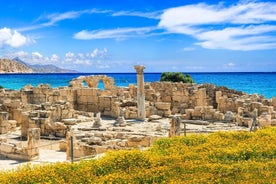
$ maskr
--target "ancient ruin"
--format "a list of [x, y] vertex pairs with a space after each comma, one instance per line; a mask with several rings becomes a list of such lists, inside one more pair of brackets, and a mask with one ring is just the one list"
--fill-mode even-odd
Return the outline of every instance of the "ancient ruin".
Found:
[[[72, 80], [67, 87], [53, 88], [46, 84], [42, 84], [36, 87], [28, 85], [18, 91], [3, 89], [0, 92], [0, 155], [14, 159], [33, 160], [39, 156], [40, 140], [45, 139], [57, 139], [60, 151], [66, 151], [69, 160], [73, 151], [74, 159], [98, 154], [110, 149], [118, 149], [141, 148], [150, 146], [156, 138], [179, 135], [183, 132], [183, 128], [188, 132], [211, 132], [221, 130], [245, 130], [256, 129], [260, 127], [276, 125], [276, 98], [268, 99], [256, 94], [250, 95], [223, 87], [216, 86], [209, 84], [191, 84], [164, 82], [158, 82], [144, 83], [143, 74], [145, 67], [141, 66], [136, 66], [138, 86], [131, 84], [127, 87], [116, 87], [114, 79], [104, 75], [96, 76], [82, 76]], [[98, 84], [101, 79], [104, 84], [104, 89], [99, 89]], [[83, 86], [83, 82], [87, 82], [87, 86]], [[185, 127], [180, 126], [185, 123]]]

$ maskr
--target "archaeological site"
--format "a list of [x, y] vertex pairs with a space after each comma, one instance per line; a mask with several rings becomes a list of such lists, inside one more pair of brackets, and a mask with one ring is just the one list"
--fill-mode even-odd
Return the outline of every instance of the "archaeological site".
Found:
[[[254, 131], [262, 127], [271, 126], [276, 126], [276, 98], [268, 99], [256, 94], [249, 94], [210, 84], [194, 84], [163, 82], [144, 83], [144, 66], [135, 66], [134, 69], [137, 73], [137, 84], [131, 84], [127, 87], [117, 87], [113, 78], [104, 75], [82, 76], [71, 80], [67, 87], [52, 88], [47, 84], [42, 84], [36, 87], [27, 85], [20, 90], [13, 90], [1, 89], [0, 94], [0, 156], [17, 160], [35, 160], [39, 158], [41, 149], [56, 149], [65, 153], [68, 160], [90, 157], [103, 153], [108, 150], [129, 149], [135, 148], [142, 149], [149, 147], [156, 138], [181, 135], [188, 133], [207, 133], [217, 131], [237, 130], [242, 131]], [[102, 80], [104, 84], [104, 89], [99, 89], [98, 84]]]

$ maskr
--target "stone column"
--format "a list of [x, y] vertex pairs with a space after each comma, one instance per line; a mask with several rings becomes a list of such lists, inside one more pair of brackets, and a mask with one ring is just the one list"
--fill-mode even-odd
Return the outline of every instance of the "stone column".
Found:
[[145, 107], [145, 100], [144, 83], [144, 71], [145, 67], [140, 65], [135, 65], [134, 67], [137, 73], [137, 105], [138, 111], [137, 118], [140, 120], [144, 120], [146, 118]]
[[0, 134], [8, 133], [9, 129], [8, 117], [8, 113], [6, 112], [0, 112]]
[[27, 154], [29, 158], [29, 160], [33, 160], [39, 157], [39, 150], [40, 134], [40, 128], [30, 128], [28, 129], [27, 146]]

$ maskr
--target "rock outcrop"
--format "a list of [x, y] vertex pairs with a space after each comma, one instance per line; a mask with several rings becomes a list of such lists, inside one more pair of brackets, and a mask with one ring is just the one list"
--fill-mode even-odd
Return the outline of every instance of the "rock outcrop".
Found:
[[31, 73], [34, 71], [25, 65], [9, 59], [0, 59], [0, 73]]

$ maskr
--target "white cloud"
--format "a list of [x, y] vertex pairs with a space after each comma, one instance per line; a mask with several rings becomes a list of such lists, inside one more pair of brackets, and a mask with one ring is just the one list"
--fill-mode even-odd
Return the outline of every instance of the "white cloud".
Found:
[[229, 62], [231, 63], [227, 63], [226, 66], [231, 67], [235, 66], [235, 63]]
[[78, 18], [85, 14], [93, 14], [104, 13], [108, 13], [111, 11], [105, 10], [90, 9], [90, 10], [72, 11], [65, 12], [61, 13], [54, 13], [40, 16], [40, 17], [35, 20], [35, 25], [19, 28], [17, 30], [23, 31], [27, 31], [39, 29], [55, 25], [59, 22], [65, 20], [70, 20]]
[[186, 47], [182, 49], [184, 50], [182, 51], [192, 51], [196, 49], [193, 47]]
[[99, 30], [91, 31], [83, 30], [75, 34], [74, 33], [74, 38], [77, 39], [85, 40], [96, 39], [124, 39], [132, 37], [143, 36], [144, 36], [154, 30], [154, 28], [150, 27], [143, 27], [141, 28], [122, 28], [106, 30]]
[[141, 17], [151, 19], [160, 19], [160, 14], [161, 16], [162, 11], [150, 12], [145, 12], [129, 11], [118, 11], [120, 12], [116, 12], [112, 13], [112, 16], [130, 16]]
[[92, 58], [96, 58], [99, 57], [97, 58], [101, 57], [101, 58], [105, 57], [107, 53], [107, 49], [105, 48], [102, 50], [100, 50], [96, 48], [97, 49], [95, 49], [90, 53], [90, 57]]
[[43, 58], [43, 55], [38, 52], [32, 52], [32, 57], [36, 59], [40, 59]]
[[34, 42], [34, 41], [29, 38], [28, 37], [21, 34], [18, 31], [9, 29], [10, 28], [3, 27], [5, 28], [0, 29], [0, 48], [3, 47], [8, 46], [13, 48], [17, 48], [28, 44]]
[[220, 4], [218, 5], [210, 5], [202, 4], [190, 5], [168, 9], [164, 11], [164, 12], [161, 16], [161, 20], [158, 26], [165, 27], [170, 27], [184, 25], [192, 25], [213, 24], [228, 23], [239, 24], [260, 23], [268, 21], [276, 21], [276, 3], [270, 2], [265, 3], [257, 2], [249, 2], [247, 3], [241, 3], [228, 7], [224, 7]]
[[109, 65], [106, 63], [102, 63], [107, 60], [106, 59], [108, 56], [108, 52], [106, 48], [102, 49], [103, 50], [96, 48], [90, 52], [84, 53], [79, 53], [67, 52], [62, 60], [62, 63], [67, 66], [71, 66], [71, 68], [75, 68], [83, 66], [84, 67], [88, 67], [93, 66], [93, 69], [100, 69], [107, 68]]
[[276, 48], [276, 36], [275, 38], [276, 27], [275, 23], [276, 19], [276, 3], [270, 2], [263, 3], [261, 2], [249, 2], [247, 1], [243, 3], [241, 2], [235, 5], [225, 7], [221, 4], [216, 5], [198, 4], [166, 9], [162, 15], [158, 26], [165, 29], [171, 33], [175, 33], [189, 35], [198, 40], [197, 44], [204, 48], [211, 49], [248, 50], [272, 49]]
[[67, 52], [65, 55], [66, 58], [70, 58], [74, 57], [75, 54], [71, 52]]
[[53, 55], [51, 56], [50, 61], [54, 62], [58, 62], [59, 60], [59, 56], [55, 54], [51, 54]]
[[24, 51], [14, 52], [8, 52], [3, 55], [5, 58], [9, 58], [12, 59], [18, 57], [23, 61], [28, 63], [31, 64], [54, 64], [57, 66], [64, 68], [79, 68], [83, 67], [92, 66], [93, 64], [93, 69], [99, 69], [108, 68], [109, 66], [108, 61], [107, 63], [106, 59], [108, 56], [108, 51], [106, 48], [100, 49], [96, 48], [90, 52], [84, 53], [77, 53], [69, 52], [65, 53], [63, 57], [58, 56], [57, 54], [52, 54], [49, 56], [45, 56], [39, 52], [33, 52], [29, 53]]

